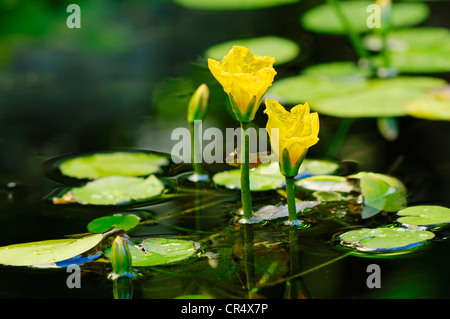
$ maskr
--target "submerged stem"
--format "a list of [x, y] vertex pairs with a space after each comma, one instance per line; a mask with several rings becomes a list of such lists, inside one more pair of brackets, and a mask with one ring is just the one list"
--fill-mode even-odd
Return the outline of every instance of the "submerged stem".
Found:
[[248, 219], [252, 218], [252, 206], [250, 186], [250, 181], [249, 172], [250, 168], [249, 164], [249, 135], [245, 133], [250, 126], [250, 124], [245, 122], [241, 122], [241, 164], [240, 168], [241, 176], [241, 195], [243, 214], [244, 219], [248, 220]]
[[293, 177], [285, 177], [286, 183], [286, 192], [288, 207], [288, 216], [289, 220], [291, 223], [296, 222], [298, 222], [296, 207], [295, 198], [295, 191], [294, 186], [295, 178]]

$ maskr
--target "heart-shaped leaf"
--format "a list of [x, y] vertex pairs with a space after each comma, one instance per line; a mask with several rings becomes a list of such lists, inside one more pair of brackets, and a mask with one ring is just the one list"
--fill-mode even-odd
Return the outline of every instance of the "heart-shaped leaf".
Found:
[[394, 212], [406, 207], [407, 201], [407, 190], [403, 183], [399, 180], [391, 176], [369, 172], [360, 172], [360, 173], [347, 177], [353, 179], [359, 179], [361, 192], [364, 200], [364, 206], [362, 216], [364, 218], [369, 218], [381, 211]]
[[[140, 249], [134, 245], [128, 244], [129, 249], [132, 259], [132, 265], [135, 267], [144, 267], [168, 264], [184, 260], [194, 255], [198, 249], [198, 244], [192, 241], [187, 240], [163, 238], [149, 238], [142, 241]], [[110, 257], [111, 251], [109, 248], [105, 251], [105, 257]]]
[[77, 157], [65, 160], [58, 166], [63, 175], [80, 179], [95, 179], [110, 176], [146, 176], [158, 172], [161, 167], [168, 164], [168, 159], [164, 156], [152, 153], [134, 152], [113, 152], [109, 153], [101, 153]]
[[0, 264], [19, 266], [31, 266], [49, 264], [55, 263], [67, 260], [82, 254], [92, 249], [100, 243], [103, 239], [103, 234], [97, 234], [95, 235], [91, 235], [78, 239], [65, 239], [49, 240], [26, 243], [10, 245], [8, 246], [0, 247]]
[[374, 229], [364, 228], [365, 229], [353, 230], [345, 233], [339, 236], [342, 245], [354, 248], [361, 251], [388, 251], [413, 248], [425, 241], [431, 239], [435, 236], [432, 232], [420, 230], [414, 230], [403, 228], [378, 228]]
[[[272, 163], [263, 164], [253, 170], [250, 171], [250, 189], [253, 191], [264, 191], [271, 190], [279, 188], [283, 186], [285, 181], [285, 177], [281, 174], [279, 170], [279, 166], [278, 162], [270, 162]], [[217, 185], [225, 187], [229, 189], [240, 189], [240, 169], [234, 169], [232, 170], [216, 173], [213, 177], [213, 182]]]
[[[332, 34], [346, 34], [347, 32], [345, 25], [342, 22], [333, 5], [326, 3], [312, 8], [303, 15], [301, 21], [303, 25], [306, 29], [314, 32]], [[396, 3], [392, 4], [391, 24], [392, 28], [397, 28], [410, 26], [418, 24], [424, 21], [429, 15], [429, 8], [425, 3]], [[339, 1], [339, 5], [343, 13], [354, 31], [358, 33], [365, 33], [374, 30], [369, 27], [367, 21], [371, 13], [367, 11], [369, 6], [373, 5], [374, 1], [367, 1]]]
[[326, 192], [337, 192], [348, 193], [354, 190], [354, 185], [348, 182], [346, 178], [341, 176], [327, 175], [319, 175], [317, 176], [313, 176], [301, 179], [295, 182], [295, 185], [308, 190]]
[[103, 233], [108, 231], [112, 229], [123, 229], [124, 231], [128, 231], [132, 229], [138, 225], [140, 221], [139, 217], [135, 215], [129, 214], [127, 215], [118, 214], [111, 216], [106, 216], [95, 219], [89, 223], [87, 227], [90, 232], [95, 233]]
[[450, 209], [445, 207], [440, 206], [428, 205], [422, 206], [412, 206], [401, 210], [396, 214], [401, 217], [397, 221], [405, 225], [422, 226], [424, 227], [433, 226], [440, 224], [445, 224], [450, 223]]
[[[394, 30], [390, 32], [387, 38], [388, 53], [390, 66], [400, 72], [407, 73], [426, 73], [449, 72], [450, 68], [450, 33], [449, 29], [437, 27], [417, 27], [413, 28], [400, 30]], [[383, 47], [381, 37], [375, 33], [369, 35], [364, 38], [364, 42], [365, 46], [374, 51], [380, 51]], [[384, 57], [380, 56], [371, 61], [376, 65], [382, 65]]]
[[87, 183], [85, 186], [72, 188], [69, 192], [71, 195], [73, 202], [77, 202], [81, 204], [100, 205], [113, 205], [146, 200], [154, 198], [160, 195], [164, 189], [163, 183], [153, 175], [152, 175], [147, 178], [129, 177], [123, 176], [113, 176], [101, 178]]

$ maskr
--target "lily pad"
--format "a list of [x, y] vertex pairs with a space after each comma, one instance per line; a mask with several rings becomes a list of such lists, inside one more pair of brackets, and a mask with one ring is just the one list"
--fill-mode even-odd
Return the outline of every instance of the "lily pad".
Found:
[[370, 69], [357, 66], [353, 61], [341, 61], [337, 62], [322, 63], [310, 66], [303, 70], [303, 74], [307, 75], [311, 75], [325, 77], [336, 78], [334, 77], [343, 78], [361, 78], [363, 79], [371, 75], [371, 71]]
[[361, 192], [364, 200], [364, 206], [362, 216], [364, 218], [369, 218], [381, 211], [394, 212], [406, 207], [407, 201], [407, 190], [403, 183], [399, 180], [393, 177], [387, 175], [369, 172], [362, 172], [348, 177], [351, 179], [359, 179]]
[[422, 226], [424, 227], [450, 223], [450, 209], [445, 207], [440, 206], [428, 205], [424, 206], [412, 206], [401, 210], [396, 214], [399, 216], [404, 216], [397, 219], [397, 221], [405, 225]]
[[295, 185], [308, 190], [326, 192], [337, 192], [348, 193], [354, 190], [354, 186], [348, 182], [346, 178], [341, 176], [327, 175], [316, 175], [318, 176], [313, 176], [301, 179], [295, 182]]
[[89, 182], [85, 185], [81, 187], [72, 188], [70, 192], [74, 199], [80, 204], [101, 205], [113, 205], [127, 203], [134, 201], [140, 201], [154, 198], [160, 195], [164, 189], [163, 183], [153, 175], [146, 178], [119, 176], [113, 176], [101, 178], [94, 181]]
[[211, 47], [206, 51], [205, 56], [220, 61], [229, 51], [232, 46], [235, 45], [247, 47], [253, 54], [261, 56], [270, 56], [275, 58], [275, 62], [274, 65], [279, 65], [290, 61], [296, 58], [300, 51], [299, 45], [295, 42], [285, 38], [270, 36], [263, 37], [243, 39], [239, 39], [218, 44]]
[[[334, 34], [346, 34], [346, 29], [338, 15], [333, 5], [327, 3], [315, 7], [306, 12], [301, 19], [302, 25], [308, 30], [319, 33]], [[427, 19], [429, 15], [429, 10], [428, 6], [422, 3], [392, 3], [391, 26], [393, 28], [409, 27], [420, 23]], [[367, 25], [367, 20], [371, 13], [367, 11], [368, 6], [374, 3], [372, 1], [339, 1], [340, 8], [354, 31], [358, 33], [364, 33], [372, 31]]]
[[310, 100], [310, 107], [316, 111], [330, 116], [355, 118], [362, 117], [396, 117], [405, 115], [405, 105], [409, 102], [418, 99], [429, 99], [428, 93], [432, 90], [442, 88], [446, 86], [446, 82], [441, 79], [429, 77], [407, 77], [403, 76], [390, 79], [376, 79], [368, 81], [367, 86], [356, 91], [352, 91], [351, 94], [338, 94], [329, 97]]
[[[263, 220], [271, 220], [288, 217], [288, 205], [277, 205], [279, 206], [272, 205], [268, 205], [259, 209], [254, 212], [253, 216], [257, 217]], [[320, 201], [296, 201], [296, 210], [298, 213], [310, 208], [314, 207], [320, 204]]]
[[[132, 265], [136, 267], [144, 267], [162, 265], [178, 262], [186, 259], [194, 255], [198, 248], [198, 244], [192, 241], [178, 239], [156, 238], [149, 238], [142, 241], [140, 246], [143, 248], [139, 248], [134, 245], [128, 244], [129, 250], [132, 257]], [[105, 257], [110, 257], [111, 251], [109, 248], [105, 251]]]
[[329, 160], [313, 159], [305, 159], [302, 164], [300, 168], [300, 170], [301, 170], [308, 173], [312, 175], [327, 175], [335, 173], [339, 168], [339, 164], [335, 162]]
[[450, 99], [445, 99], [431, 98], [433, 99], [427, 98], [429, 99], [423, 99], [413, 100], [409, 102], [405, 105], [405, 114], [413, 117], [425, 119], [429, 120], [444, 121], [450, 121]]
[[373, 229], [366, 228], [358, 230], [353, 230], [340, 235], [341, 244], [362, 251], [370, 251], [374, 252], [381, 251], [389, 251], [413, 248], [428, 240], [434, 238], [434, 233], [422, 230], [414, 230], [403, 228], [379, 228]]
[[178, 5], [192, 9], [203, 10], [252, 10], [272, 7], [282, 5], [295, 3], [300, 0], [225, 0], [227, 1], [221, 0], [174, 0]]
[[[450, 38], [450, 30], [445, 28], [435, 27], [418, 27], [401, 30], [395, 30], [389, 33], [387, 40], [387, 45], [390, 65], [399, 72], [408, 73], [429, 73], [446, 72], [450, 71]], [[364, 43], [367, 48], [374, 51], [380, 51], [382, 48], [382, 40], [380, 36], [376, 34], [370, 34], [364, 38]], [[375, 64], [381, 65], [382, 61], [382, 56], [373, 60]]]
[[[272, 163], [263, 164], [251, 171], [250, 172], [250, 187], [251, 191], [264, 191], [271, 190], [279, 188], [283, 186], [285, 181], [285, 177], [281, 174], [279, 170], [279, 166], [278, 162], [270, 162]], [[217, 185], [223, 186], [229, 189], [240, 189], [240, 169], [234, 169], [232, 170], [216, 173], [213, 177], [213, 182]]]
[[352, 92], [358, 92], [367, 87], [367, 80], [359, 74], [353, 75], [339, 75], [341, 76], [331, 75], [302, 74], [285, 78], [277, 81], [268, 89], [267, 94], [268, 97], [273, 98], [284, 104], [298, 104], [307, 102], [311, 104], [311, 102], [323, 98], [338, 96], [342, 95], [347, 96]]
[[100, 243], [103, 238], [103, 234], [97, 234], [95, 235], [91, 235], [78, 239], [61, 239], [40, 241], [27, 243], [17, 244], [1, 247], [0, 248], [0, 264], [18, 266], [29, 266], [49, 264], [60, 262], [80, 255], [92, 249]]
[[166, 157], [158, 154], [138, 152], [115, 152], [111, 153], [101, 153], [77, 157], [62, 162], [59, 167], [60, 170], [63, 175], [80, 179], [95, 179], [114, 175], [121, 176], [146, 176], [158, 172], [161, 167], [169, 163]]
[[87, 227], [90, 232], [95, 233], [103, 233], [108, 231], [112, 229], [123, 229], [124, 231], [128, 231], [132, 229], [138, 225], [141, 219], [138, 216], [130, 214], [126, 215], [117, 214], [112, 216], [106, 216], [95, 219], [89, 223]]

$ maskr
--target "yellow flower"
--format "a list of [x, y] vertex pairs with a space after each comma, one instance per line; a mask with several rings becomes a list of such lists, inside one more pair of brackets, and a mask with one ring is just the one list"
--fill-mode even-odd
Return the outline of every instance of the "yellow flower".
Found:
[[276, 72], [273, 67], [274, 58], [267, 56], [263, 57], [252, 54], [247, 48], [239, 46], [233, 46], [229, 53], [225, 56], [221, 62], [212, 59], [208, 59], [208, 65], [210, 70], [213, 75], [222, 86], [225, 92], [229, 95], [231, 104], [234, 112], [237, 118], [240, 122], [249, 122], [253, 120], [256, 112], [260, 105], [266, 91], [272, 84]]
[[310, 109], [307, 103], [294, 106], [289, 113], [284, 107], [274, 100], [265, 100], [266, 108], [265, 113], [269, 114], [266, 128], [269, 134], [271, 145], [274, 152], [278, 155], [281, 173], [285, 176], [292, 177], [297, 175], [300, 166], [307, 152], [308, 148], [312, 146], [318, 142], [319, 124], [319, 118], [317, 113], [310, 113]]

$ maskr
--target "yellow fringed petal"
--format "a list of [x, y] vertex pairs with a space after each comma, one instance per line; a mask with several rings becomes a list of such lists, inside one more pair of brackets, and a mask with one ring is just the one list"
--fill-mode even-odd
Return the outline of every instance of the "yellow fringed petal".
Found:
[[275, 59], [271, 57], [262, 57], [253, 55], [247, 48], [239, 46], [233, 46], [229, 53], [219, 62], [212, 59], [208, 59], [208, 66], [211, 72], [216, 79], [222, 86], [224, 90], [233, 100], [238, 110], [234, 110], [237, 116], [240, 121], [248, 122], [252, 120], [267, 89], [272, 85], [276, 72], [273, 67]]
[[[289, 112], [280, 104], [276, 100], [265, 100], [266, 108], [265, 112], [268, 116], [268, 120], [266, 128], [269, 133], [272, 149], [278, 155], [282, 171], [287, 176], [293, 176], [297, 175], [299, 167], [308, 149], [319, 141], [318, 135], [319, 131], [319, 118], [317, 113], [310, 113], [310, 109], [307, 103], [294, 106]], [[275, 137], [271, 132], [275, 128], [279, 128], [279, 134]], [[282, 155], [287, 153], [288, 157]]]

